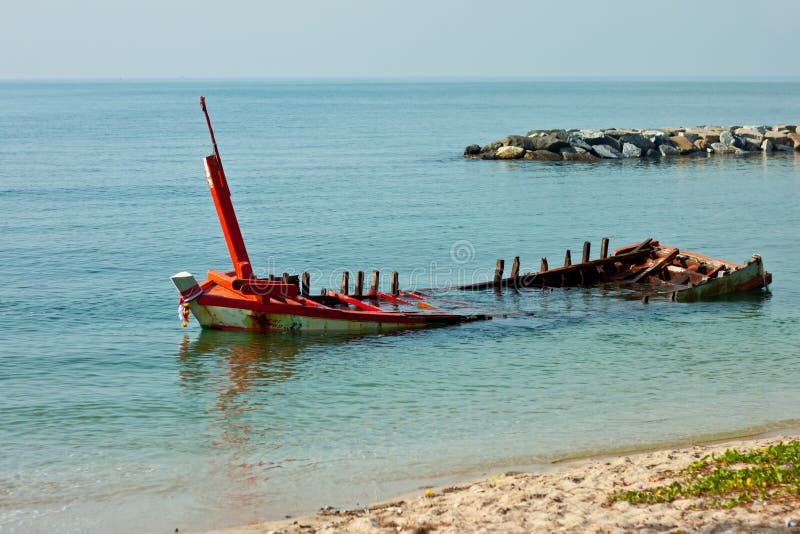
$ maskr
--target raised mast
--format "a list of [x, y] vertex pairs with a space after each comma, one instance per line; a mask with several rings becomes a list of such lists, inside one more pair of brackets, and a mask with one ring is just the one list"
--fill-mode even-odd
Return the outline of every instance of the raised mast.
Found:
[[205, 171], [209, 188], [218, 216], [237, 278], [244, 279], [250, 279], [254, 278], [251, 264], [230, 197], [230, 193], [208, 113], [205, 104], [205, 99], [201, 95], [200, 104], [206, 120], [214, 149], [214, 154], [204, 158]]

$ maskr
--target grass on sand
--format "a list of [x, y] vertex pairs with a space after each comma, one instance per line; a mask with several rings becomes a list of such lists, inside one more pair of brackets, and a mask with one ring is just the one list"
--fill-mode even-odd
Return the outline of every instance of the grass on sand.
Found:
[[610, 496], [610, 502], [622, 500], [635, 504], [672, 502], [679, 499], [695, 499], [694, 508], [731, 508], [735, 506], [752, 504], [757, 501], [796, 501], [800, 499], [800, 441], [790, 441], [755, 450], [741, 452], [732, 448], [719, 455], [707, 455], [677, 472], [663, 473], [656, 482], [664, 483], [645, 488], [642, 484], [636, 489], [618, 492]]

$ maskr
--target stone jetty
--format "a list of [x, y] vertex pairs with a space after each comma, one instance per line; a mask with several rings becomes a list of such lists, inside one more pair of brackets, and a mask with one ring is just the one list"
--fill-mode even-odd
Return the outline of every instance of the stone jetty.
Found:
[[752, 153], [792, 152], [800, 150], [800, 126], [789, 124], [779, 124], [772, 126], [709, 126], [644, 129], [562, 130], [533, 130], [524, 135], [510, 135], [482, 146], [475, 144], [467, 146], [464, 151], [464, 157], [482, 159], [519, 159], [545, 161], [570, 161], [589, 162], [604, 159], [647, 158], [664, 158], [703, 154], [728, 154], [742, 156]]

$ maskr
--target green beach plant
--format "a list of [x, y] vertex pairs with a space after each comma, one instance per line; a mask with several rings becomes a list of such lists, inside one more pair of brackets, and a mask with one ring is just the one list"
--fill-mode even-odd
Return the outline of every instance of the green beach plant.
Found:
[[719, 455], [708, 455], [677, 472], [665, 472], [659, 480], [672, 479], [670, 483], [651, 487], [619, 492], [611, 495], [610, 502], [626, 501], [632, 504], [646, 504], [671, 502], [680, 499], [697, 498], [693, 506], [699, 508], [728, 508], [760, 501], [794, 500], [800, 498], [800, 441], [791, 441], [749, 451], [730, 449]]

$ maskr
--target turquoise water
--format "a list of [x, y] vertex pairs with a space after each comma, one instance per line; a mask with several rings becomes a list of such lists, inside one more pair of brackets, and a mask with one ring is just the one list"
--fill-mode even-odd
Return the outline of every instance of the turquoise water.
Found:
[[[313, 511], [323, 505], [354, 506], [419, 487], [512, 466], [535, 466], [555, 457], [789, 424], [800, 418], [797, 365], [800, 354], [800, 250], [800, 156], [608, 162], [592, 165], [473, 161], [460, 158], [463, 146], [537, 128], [800, 122], [800, 88], [797, 84], [629, 83], [272, 83], [266, 82], [0, 83], [0, 248], [6, 288], [0, 299], [0, 530], [11, 532], [163, 531], [210, 528]], [[315, 288], [337, 286], [341, 270], [399, 270], [402, 285], [422, 287], [487, 278], [496, 258], [521, 256], [524, 270], [535, 270], [542, 255], [558, 264], [565, 251], [608, 235], [614, 248], [654, 236], [665, 243], [740, 262], [759, 251], [774, 276], [771, 295], [709, 303], [642, 303], [592, 289], [456, 294], [478, 308], [533, 314], [399, 335], [344, 338], [280, 335], [267, 337], [179, 328], [171, 273], [228, 267], [229, 261], [202, 174], [201, 158], [211, 151], [196, 97], [206, 94], [249, 253], [259, 274], [311, 271]]]

